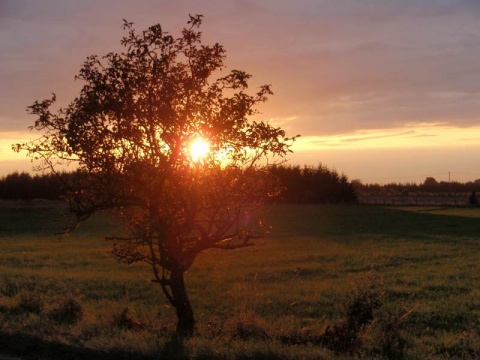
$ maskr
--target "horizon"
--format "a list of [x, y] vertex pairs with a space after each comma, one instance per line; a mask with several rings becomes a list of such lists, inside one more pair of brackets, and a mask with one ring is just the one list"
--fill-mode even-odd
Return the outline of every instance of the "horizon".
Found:
[[[389, 185], [398, 185], [403, 186], [416, 185], [420, 186], [428, 179], [432, 178], [439, 183], [456, 183], [463, 184], [480, 182], [480, 178], [469, 180], [459, 180], [454, 177], [459, 177], [472, 176], [472, 174], [461, 174], [449, 172], [446, 174], [441, 173], [437, 174], [427, 174], [415, 176], [409, 176], [393, 180], [389, 177], [381, 179], [377, 179], [378, 181], [371, 181], [348, 177], [348, 174], [339, 171], [334, 167], [329, 167], [322, 163], [319, 163], [315, 165], [309, 164], [294, 164], [286, 162], [288, 163], [280, 164], [280, 166], [293, 167], [298, 167], [302, 168], [307, 167], [314, 169], [318, 166], [326, 167], [326, 169], [335, 173], [340, 176], [347, 176], [349, 182], [354, 182], [358, 181], [364, 185], [378, 185], [382, 186]], [[50, 172], [19, 170], [14, 170], [4, 174], [0, 174], [0, 182], [8, 176], [18, 174], [26, 174], [32, 177], [50, 175]], [[67, 167], [59, 169], [59, 173], [68, 173], [76, 170], [72, 168]], [[411, 179], [413, 178], [417, 178], [422, 180], [415, 181], [405, 180], [406, 179]]]

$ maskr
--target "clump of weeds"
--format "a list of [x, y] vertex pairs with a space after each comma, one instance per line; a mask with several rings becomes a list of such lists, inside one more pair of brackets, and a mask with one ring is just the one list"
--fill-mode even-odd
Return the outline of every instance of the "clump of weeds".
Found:
[[29, 291], [21, 291], [18, 297], [18, 304], [14, 310], [21, 312], [26, 312], [39, 314], [43, 311], [45, 303], [44, 298], [36, 293]]
[[50, 316], [53, 320], [64, 323], [72, 324], [82, 319], [83, 313], [84, 313], [83, 308], [80, 302], [72, 296], [67, 296], [67, 297], [60, 299], [57, 304], [50, 313]]
[[113, 317], [112, 325], [119, 328], [126, 330], [137, 331], [144, 329], [145, 325], [141, 322], [140, 322], [131, 308], [127, 306], [117, 315]]
[[344, 313], [340, 319], [331, 326], [328, 326], [324, 333], [317, 338], [317, 342], [325, 346], [330, 350], [341, 353], [353, 353], [359, 350], [362, 344], [362, 335], [367, 325], [371, 323], [374, 318], [374, 311], [381, 307], [383, 301], [384, 293], [382, 289], [382, 280], [375, 270], [372, 270], [356, 279], [352, 280], [351, 289], [344, 304]]

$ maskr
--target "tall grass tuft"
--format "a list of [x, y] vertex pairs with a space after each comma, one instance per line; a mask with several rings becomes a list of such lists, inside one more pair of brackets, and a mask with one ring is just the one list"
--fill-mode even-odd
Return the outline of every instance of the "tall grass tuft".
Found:
[[143, 330], [146, 326], [139, 321], [131, 308], [127, 306], [117, 315], [113, 317], [112, 325], [119, 328], [126, 330], [135, 331]]
[[24, 290], [19, 294], [18, 298], [18, 304], [15, 310], [22, 312], [26, 312], [39, 314], [43, 311], [44, 307], [44, 300], [41, 296], [34, 292]]
[[412, 343], [407, 335], [406, 326], [406, 322], [408, 318], [416, 309], [416, 307], [396, 306], [392, 309], [387, 309], [383, 308], [379, 309], [375, 312], [375, 318], [372, 324], [371, 333], [370, 335], [373, 347], [373, 351], [385, 358], [390, 359], [404, 359], [406, 355], [406, 350], [412, 346]]
[[81, 303], [77, 300], [71, 296], [68, 296], [59, 300], [56, 307], [50, 312], [50, 317], [54, 320], [61, 323], [71, 324], [75, 323], [81, 319], [83, 315], [83, 309]]
[[370, 324], [374, 317], [374, 311], [382, 305], [383, 301], [383, 291], [381, 285], [381, 278], [374, 269], [361, 276], [352, 283], [352, 288], [345, 303], [345, 311], [342, 317], [332, 326], [327, 327], [323, 335], [320, 336], [320, 342], [333, 351], [344, 353], [345, 352], [352, 353], [360, 349], [362, 342], [362, 333], [368, 324]]

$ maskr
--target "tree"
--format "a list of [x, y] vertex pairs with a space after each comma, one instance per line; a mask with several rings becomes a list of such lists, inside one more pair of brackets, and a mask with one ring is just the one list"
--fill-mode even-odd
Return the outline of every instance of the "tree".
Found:
[[423, 185], [425, 187], [434, 187], [438, 185], [438, 181], [435, 178], [431, 177], [427, 177], [424, 182]]
[[474, 191], [472, 191], [471, 195], [469, 197], [469, 204], [474, 206], [478, 206], [479, 205], [479, 201], [477, 193]]
[[270, 170], [273, 175], [278, 178], [285, 189], [282, 193], [281, 198], [284, 202], [297, 203], [354, 203], [358, 202], [357, 194], [353, 184], [349, 182], [346, 175], [339, 175], [335, 170], [331, 170], [320, 163], [317, 167], [305, 166], [302, 168], [299, 166], [287, 166], [283, 165], [272, 167]]
[[[189, 336], [194, 329], [194, 316], [185, 285], [184, 275], [200, 252], [213, 248], [228, 250], [251, 246], [253, 240], [265, 232], [264, 223], [251, 221], [267, 199], [279, 193], [281, 186], [267, 170], [271, 165], [283, 161], [295, 139], [287, 137], [284, 131], [265, 122], [250, 120], [251, 116], [257, 113], [256, 106], [272, 94], [269, 85], [262, 85], [254, 95], [246, 92], [250, 75], [240, 70], [224, 71], [225, 50], [220, 44], [202, 45], [200, 30], [202, 15], [191, 16], [180, 37], [174, 38], [157, 24], [140, 33], [136, 32], [132, 23], [124, 20], [125, 35], [121, 42], [125, 52], [112, 52], [103, 57], [91, 56], [87, 58], [76, 78], [85, 82], [80, 94], [65, 108], [51, 110], [57, 97], [33, 103], [27, 110], [38, 118], [31, 128], [42, 132], [41, 138], [27, 143], [14, 145], [15, 151], [26, 150], [31, 157], [41, 160], [39, 167], [54, 173], [64, 163], [75, 163], [79, 170], [68, 186], [67, 199], [78, 220], [83, 221], [98, 211], [107, 210], [125, 220], [128, 236], [113, 238], [112, 255], [126, 263], [145, 262], [151, 266], [155, 282], [160, 285], [167, 299], [177, 312], [177, 334]], [[204, 154], [191, 155], [190, 146], [197, 138], [206, 141]]]

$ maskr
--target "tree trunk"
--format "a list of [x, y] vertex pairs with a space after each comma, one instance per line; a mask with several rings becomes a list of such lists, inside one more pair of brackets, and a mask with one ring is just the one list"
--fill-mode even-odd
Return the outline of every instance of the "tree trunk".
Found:
[[172, 294], [173, 305], [175, 308], [177, 316], [177, 320], [176, 335], [183, 337], [188, 337], [193, 335], [195, 323], [193, 312], [186, 289], [184, 279], [184, 270], [172, 270], [171, 273], [171, 283], [170, 283]]

